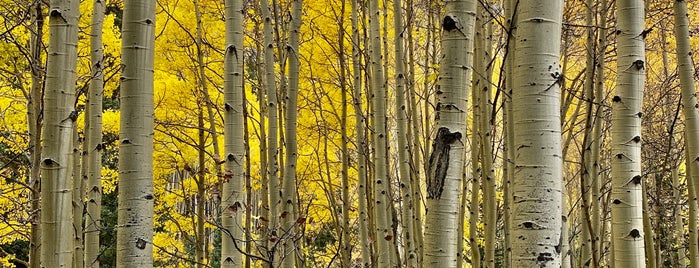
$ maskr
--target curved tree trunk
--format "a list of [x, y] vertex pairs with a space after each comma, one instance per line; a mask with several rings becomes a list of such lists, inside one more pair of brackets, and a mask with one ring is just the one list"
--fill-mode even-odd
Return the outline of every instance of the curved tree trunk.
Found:
[[616, 267], [645, 267], [644, 241], [643, 237], [641, 158], [641, 126], [643, 89], [645, 77], [644, 28], [644, 10], [643, 1], [635, 0], [617, 2], [617, 53], [618, 57], [617, 66], [617, 89], [612, 101], [613, 116], [612, 121], [612, 197], [612, 238], [614, 242], [614, 261]]
[[438, 130], [436, 136], [433, 140], [431, 153], [427, 166], [427, 192], [424, 243], [424, 266], [429, 267], [456, 267], [459, 256], [457, 241], [462, 235], [457, 233], [463, 220], [458, 217], [462, 186], [462, 176], [464, 165], [464, 146], [466, 139], [466, 115], [469, 92], [468, 80], [472, 72], [473, 49], [472, 42], [474, 30], [476, 1], [455, 0], [446, 2], [446, 10], [442, 22], [442, 57], [439, 89], [436, 93], [438, 120], [436, 124]]
[[153, 143], [153, 80], [155, 25], [155, 1], [125, 0], [124, 5], [122, 53], [121, 96], [121, 109], [119, 159], [119, 181], [117, 243], [117, 267], [152, 267], [153, 263], [153, 182], [152, 165]]
[[559, 64], [562, 11], [563, 1], [528, 1], [521, 3], [517, 10], [517, 53], [514, 59], [513, 111], [515, 158], [515, 176], [511, 188], [513, 196], [511, 235], [517, 239], [512, 239], [512, 267], [561, 267], [560, 250], [562, 239], [561, 228], [562, 182], [563, 170], [561, 142], [560, 89], [563, 76]]

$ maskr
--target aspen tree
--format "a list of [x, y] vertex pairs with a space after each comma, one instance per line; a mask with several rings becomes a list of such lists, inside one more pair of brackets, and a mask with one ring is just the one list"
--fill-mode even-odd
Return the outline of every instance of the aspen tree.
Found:
[[373, 94], [373, 139], [373, 147], [375, 151], [374, 172], [374, 211], [376, 223], [375, 227], [377, 244], [375, 248], [379, 268], [397, 266], [394, 250], [395, 235], [393, 232], [391, 215], [392, 209], [390, 198], [390, 180], [388, 176], [387, 165], [386, 100], [386, 85], [384, 82], [384, 72], [382, 64], [381, 46], [381, 35], [379, 29], [379, 9], [378, 0], [369, 0], [370, 45], [369, 43], [370, 53], [369, 54], [371, 75], [370, 74], [371, 86], [371, 90]]
[[267, 96], [266, 108], [268, 113], [267, 160], [267, 165], [266, 169], [269, 185], [268, 191], [269, 205], [268, 209], [269, 213], [269, 222], [268, 231], [269, 240], [264, 242], [268, 244], [268, 248], [270, 255], [269, 259], [274, 266], [278, 266], [281, 256], [278, 255], [276, 244], [278, 243], [279, 211], [280, 196], [279, 165], [278, 131], [277, 96], [276, 83], [274, 71], [274, 41], [272, 19], [272, 12], [269, 4], [269, 0], [261, 0], [262, 15], [264, 22], [263, 27], [264, 45], [265, 85]]
[[561, 140], [561, 119], [559, 114], [560, 90], [563, 76], [559, 65], [561, 26], [563, 1], [525, 1], [519, 3], [517, 10], [517, 19], [516, 54], [514, 58], [513, 112], [515, 159], [515, 174], [511, 188], [513, 197], [511, 231], [512, 241], [512, 267], [561, 267], [560, 251], [561, 241], [562, 182], [563, 170]]
[[283, 246], [282, 267], [294, 267], [297, 253], [298, 246], [296, 242], [296, 225], [301, 223], [302, 216], [296, 214], [297, 200], [296, 178], [297, 148], [297, 104], [299, 85], [299, 45], [303, 0], [292, 0], [291, 25], [289, 36], [289, 43], [287, 47], [287, 51], [289, 74], [288, 84], [286, 98], [285, 137], [286, 149], [286, 159], [284, 173], [283, 186], [281, 198], [283, 203], [280, 206], [280, 215], [282, 223], [282, 232], [286, 232], [282, 242]]
[[685, 150], [686, 178], [687, 178], [689, 210], [688, 217], [688, 227], [689, 261], [689, 268], [695, 268], [699, 267], [699, 239], [697, 225], [698, 225], [697, 216], [697, 196], [695, 190], [696, 181], [689, 179], [693, 176], [694, 168], [692, 165], [688, 165], [687, 162], [692, 161], [689, 157], [689, 152]]
[[412, 193], [412, 207], [413, 243], [414, 243], [418, 267], [422, 267], [423, 246], [422, 217], [423, 213], [422, 208], [421, 173], [420, 174], [421, 158], [420, 123], [418, 113], [416, 78], [416, 67], [417, 63], [415, 49], [415, 22], [414, 15], [416, 11], [413, 0], [408, 0], [406, 4], [407, 8], [407, 14], [412, 14], [407, 20], [406, 34], [408, 42], [408, 76], [407, 87], [409, 115], [408, 120], [409, 127], [408, 132], [410, 143], [408, 148], [411, 159], [410, 166], [411, 176], [410, 180]]
[[120, 100], [121, 106], [119, 157], [119, 182], [117, 238], [117, 267], [153, 267], [153, 182], [152, 165], [153, 143], [153, 84], [155, 21], [155, 1], [124, 0], [122, 55], [121, 92]]
[[365, 118], [362, 112], [362, 105], [361, 88], [362, 80], [360, 55], [361, 51], [360, 47], [359, 34], [358, 13], [359, 5], [357, 0], [352, 0], [351, 4], [352, 6], [351, 18], [352, 28], [352, 55], [353, 95], [353, 104], [355, 116], [355, 121], [357, 160], [358, 191], [359, 229], [359, 233], [361, 256], [361, 267], [371, 267], [372, 263], [369, 233], [370, 226], [367, 193], [367, 161], [366, 142], [364, 124], [365, 126]]
[[[692, 61], [692, 56], [689, 43], [690, 39], [689, 32], [689, 15], [687, 9], [687, 1], [683, 0], [674, 1], [674, 11], [675, 27], [674, 31], [676, 45], [677, 55], [683, 111], [686, 126], [685, 128], [686, 146], [689, 156], [687, 160], [688, 164], [691, 165], [694, 171], [699, 170], [699, 114], [697, 106], [697, 98], [695, 92], [695, 83], [693, 77], [694, 69]], [[699, 172], [693, 172], [690, 179], [694, 182], [695, 193], [699, 193], [699, 176]]]
[[644, 10], [643, 1], [630, 0], [617, 2], [617, 56], [617, 89], [612, 101], [613, 114], [612, 119], [612, 185], [611, 192], [612, 206], [612, 237], [614, 245], [614, 257], [615, 267], [645, 267], [645, 258], [643, 240], [642, 200], [641, 153], [641, 119], [642, 115], [641, 106], [645, 76], [644, 29]]
[[462, 222], [458, 217], [462, 185], [462, 176], [465, 160], [464, 146], [466, 138], [466, 114], [469, 90], [468, 81], [472, 71], [474, 26], [476, 13], [476, 1], [446, 1], [445, 12], [442, 22], [442, 55], [440, 65], [442, 67], [439, 80], [439, 88], [436, 93], [437, 133], [433, 140], [430, 157], [427, 166], [428, 173], [426, 173], [427, 187], [424, 258], [424, 266], [429, 267], [456, 267], [459, 256], [457, 242], [461, 235], [457, 233]]
[[[337, 56], [339, 57], [340, 69], [341, 109], [341, 117], [340, 121], [341, 135], [341, 150], [342, 154], [341, 161], [342, 162], [341, 177], [342, 212], [341, 231], [341, 239], [342, 243], [340, 249], [341, 265], [346, 266], [351, 266], [351, 241], [350, 216], [349, 214], [351, 207], [349, 173], [349, 151], [348, 144], [350, 141], [347, 125], [348, 115], [348, 100], [347, 96], [348, 91], [347, 80], [348, 73], [345, 52], [345, 26], [344, 19], [340, 18], [338, 22], [338, 51]], [[341, 13], [343, 17], [346, 12], [346, 4], [344, 0], [341, 5]]]
[[583, 89], [583, 101], [585, 101], [586, 111], [585, 129], [583, 141], [580, 184], [582, 213], [582, 224], [580, 234], [580, 246], [581, 250], [579, 262], [579, 267], [588, 267], [593, 266], [597, 263], [594, 257], [594, 247], [592, 237], [593, 231], [590, 205], [592, 196], [591, 195], [592, 166], [594, 163], [592, 152], [593, 141], [594, 123], [593, 112], [594, 88], [596, 52], [595, 47], [595, 35], [593, 26], [593, 4], [592, 0], [586, 0], [585, 5], [586, 42], [585, 59], [586, 59], [585, 74]]
[[243, 56], [243, 19], [244, 13], [242, 0], [225, 0], [226, 46], [224, 57], [224, 99], [225, 103], [224, 126], [225, 142], [224, 146], [225, 158], [225, 166], [221, 204], [222, 210], [221, 218], [223, 230], [221, 256], [221, 267], [241, 267], [243, 262], [242, 254], [244, 234], [242, 226], [243, 211], [246, 207], [243, 194], [244, 178], [243, 162], [245, 156], [244, 119]]
[[495, 267], [495, 243], [496, 235], [497, 207], [495, 177], [493, 166], [493, 148], [491, 139], [493, 119], [491, 115], [493, 108], [491, 97], [492, 89], [492, 74], [493, 70], [492, 49], [492, 23], [489, 8], [487, 1], [478, 5], [478, 18], [481, 21], [477, 23], [476, 32], [477, 34], [475, 42], [479, 44], [474, 46], [475, 50], [475, 56], [480, 64], [474, 64], [474, 73], [473, 78], [475, 85], [472, 90], [480, 96], [474, 102], [478, 101], [479, 124], [480, 152], [481, 173], [484, 205], [483, 204], [484, 215], [483, 219], [485, 240], [484, 258], [485, 266], [491, 268]]
[[31, 216], [31, 225], [29, 243], [29, 262], [30, 268], [40, 268], [40, 262], [41, 229], [40, 218], [40, 194], [41, 153], [42, 149], [41, 142], [43, 100], [42, 99], [44, 88], [44, 73], [42, 61], [42, 40], [44, 24], [43, 7], [44, 5], [42, 1], [36, 1], [30, 8], [31, 21], [30, 26], [31, 80], [31, 91], [28, 98], [27, 105], [27, 117], [29, 140], [29, 152], [31, 159], [30, 182], [30, 208], [33, 212]]
[[[83, 196], [84, 189], [82, 177], [82, 167], [81, 162], [82, 154], [82, 148], [83, 139], [78, 131], [77, 122], [73, 126], [73, 131], [72, 168], [73, 172], [71, 177], [73, 186], [72, 193], [72, 215], [74, 233], [73, 238], [72, 263], [72, 268], [82, 268], [84, 264], [83, 235], [84, 231], [83, 226], [83, 209], [84, 207]], [[76, 90], [76, 96], [80, 93]], [[84, 115], [89, 117], [89, 113]], [[89, 128], [89, 124], [84, 126]], [[70, 69], [75, 69], [74, 67]]]
[[503, 116], [505, 126], [503, 131], [505, 136], [505, 154], [506, 158], [505, 165], [505, 178], [508, 178], [503, 182], [504, 208], [503, 226], [504, 230], [504, 267], [511, 267], [511, 208], [512, 204], [511, 185], [514, 178], [514, 157], [515, 159], [513, 112], [512, 98], [514, 74], [515, 41], [516, 21], [516, 7], [519, 2], [514, 0], [506, 0], [504, 9], [508, 27], [507, 31], [505, 65], [505, 93], [503, 98], [504, 102]]
[[102, 36], [103, 30], [102, 31], [105, 11], [105, 2], [102, 0], [95, 0], [93, 5], [92, 20], [90, 35], [91, 61], [91, 77], [90, 86], [87, 98], [87, 115], [89, 115], [86, 124], [90, 126], [86, 131], [87, 156], [88, 162], [82, 164], [87, 166], [87, 179], [86, 186], [88, 197], [86, 208], [85, 223], [85, 267], [94, 268], [100, 268], [99, 254], [100, 255], [99, 239], [101, 224], [102, 187], [101, 180], [102, 134], [102, 111], [103, 83], [104, 77], [103, 73], [104, 65]]
[[398, 145], [398, 155], [399, 183], [401, 198], [401, 217], [400, 221], [402, 233], [401, 239], [404, 243], [403, 252], [404, 260], [401, 265], [404, 267], [417, 267], [417, 256], [414, 239], [413, 204], [412, 197], [413, 193], [411, 181], [408, 136], [408, 112], [406, 100], [406, 86], [404, 56], [404, 31], [401, 1], [393, 1], [394, 27], [395, 79], [395, 111], [397, 119], [397, 130], [396, 137]]
[[73, 245], [65, 246], [65, 242], [72, 243], [74, 236], [72, 197], [72, 153], [73, 127], [77, 118], [77, 113], [73, 107], [75, 92], [75, 70], [70, 68], [76, 66], [77, 24], [79, 13], [73, 0], [52, 0], [49, 7], [49, 41], [44, 100], [44, 127], [41, 138], [42, 149], [41, 172], [42, 187], [41, 194], [41, 267], [72, 267]]
[[601, 0], [598, 5], [598, 25], [596, 63], [594, 94], [593, 99], [595, 103], [595, 108], [592, 138], [591, 160], [592, 164], [590, 170], [591, 182], [591, 206], [592, 235], [593, 259], [597, 259], [597, 263], [592, 263], [593, 267], [597, 267], [601, 266], [601, 256], [603, 241], [601, 238], [604, 234], [601, 227], [602, 223], [600, 203], [601, 196], [600, 189], [600, 173], [602, 172], [600, 168], [601, 154], [604, 136], [602, 127], [603, 117], [603, 110], [605, 106], [604, 100], [605, 82], [605, 58], [607, 43], [607, 4], [607, 0]]

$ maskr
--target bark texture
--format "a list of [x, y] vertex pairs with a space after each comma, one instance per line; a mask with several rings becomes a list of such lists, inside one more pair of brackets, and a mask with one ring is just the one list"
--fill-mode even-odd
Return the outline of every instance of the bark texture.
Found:
[[119, 149], [119, 180], [117, 242], [117, 267], [153, 267], [153, 261], [153, 182], [152, 165], [153, 145], [153, 81], [155, 25], [155, 0], [124, 0], [122, 55], [121, 94], [120, 100], [121, 110]]
[[560, 253], [562, 241], [561, 226], [563, 166], [561, 142], [560, 91], [563, 75], [560, 68], [560, 39], [563, 1], [525, 1], [519, 3], [517, 10], [517, 19], [516, 54], [514, 59], [513, 112], [515, 158], [514, 177], [511, 188], [513, 197], [511, 231], [512, 267], [561, 267]]
[[462, 194], [464, 159], [464, 148], [466, 137], [466, 115], [469, 92], [468, 80], [472, 71], [474, 26], [476, 13], [476, 1], [457, 1], [446, 1], [446, 8], [442, 22], [442, 53], [441, 70], [438, 89], [435, 97], [437, 101], [437, 134], [433, 141], [431, 152], [426, 168], [427, 192], [424, 240], [424, 266], [429, 267], [456, 267], [461, 254], [458, 250], [458, 231], [462, 221], [458, 218]]
[[612, 236], [614, 247], [614, 259], [615, 267], [645, 267], [642, 209], [641, 144], [641, 118], [643, 114], [641, 108], [645, 78], [644, 25], [644, 2], [639, 0], [617, 1], [617, 28], [616, 32], [617, 40], [617, 86], [615, 94], [612, 100], [612, 184], [611, 188]]
[[242, 223], [245, 208], [244, 181], [245, 142], [244, 137], [244, 119], [243, 56], [243, 4], [241, 0], [226, 0], [225, 4], [226, 26], [226, 48], [224, 56], [224, 115], [225, 123], [224, 128], [225, 142], [224, 146], [225, 164], [221, 205], [222, 209], [221, 217], [223, 230], [221, 256], [221, 267], [242, 267], [243, 260], [241, 252], [243, 248], [244, 234]]
[[75, 70], [77, 39], [77, 27], [78, 11], [74, 0], [52, 0], [49, 6], [49, 42], [47, 62], [46, 85], [44, 100], [44, 126], [41, 144], [43, 144], [41, 165], [41, 228], [41, 267], [72, 267], [73, 249], [72, 243], [74, 236], [72, 197], [73, 189], [72, 177], [73, 167], [73, 129], [77, 117], [77, 113], [73, 106], [75, 99]]

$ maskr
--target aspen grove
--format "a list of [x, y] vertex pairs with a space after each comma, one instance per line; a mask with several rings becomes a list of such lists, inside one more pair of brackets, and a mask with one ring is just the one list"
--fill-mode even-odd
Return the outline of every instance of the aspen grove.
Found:
[[0, 0], [0, 268], [197, 267], [348, 267], [407, 268], [584, 267], [699, 267], [699, 106], [697, 96], [699, 33], [699, 4], [685, 0], [85, 0]]

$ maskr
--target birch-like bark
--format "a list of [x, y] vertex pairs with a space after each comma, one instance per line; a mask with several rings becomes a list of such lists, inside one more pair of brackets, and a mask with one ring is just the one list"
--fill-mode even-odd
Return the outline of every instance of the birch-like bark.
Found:
[[[697, 202], [697, 197], [694, 186], [697, 182], [689, 178], [693, 176], [694, 171], [694, 167], [691, 165], [686, 165], [686, 175], [688, 187], [689, 218], [688, 221], [689, 236], [688, 240], [689, 248], [689, 268], [699, 268], [699, 236], [697, 236], [698, 232], [697, 209], [698, 209]], [[686, 162], [692, 161], [689, 157], [689, 153], [685, 150]]]
[[514, 162], [515, 155], [514, 138], [514, 121], [512, 100], [514, 73], [514, 68], [515, 46], [516, 42], [515, 38], [516, 30], [516, 9], [519, 1], [511, 0], [506, 0], [505, 5], [505, 14], [508, 25], [508, 30], [505, 63], [505, 77], [506, 81], [505, 85], [506, 89], [504, 96], [504, 105], [503, 116], [505, 123], [505, 128], [503, 131], [505, 135], [505, 150], [506, 160], [505, 167], [506, 171], [505, 174], [507, 179], [503, 182], [504, 216], [504, 247], [504, 267], [511, 267], [511, 220], [512, 216], [511, 212], [512, 200], [511, 187], [514, 176], [515, 167]]
[[597, 260], [597, 263], [593, 263], [593, 267], [597, 267], [601, 266], [601, 255], [603, 243], [602, 237], [605, 235], [600, 226], [602, 225], [600, 202], [602, 196], [600, 192], [600, 173], [602, 172], [600, 168], [601, 152], [604, 138], [602, 125], [605, 102], [605, 55], [607, 44], [607, 4], [607, 0], [601, 0], [598, 5], [598, 17], [597, 52], [594, 93], [593, 100], [595, 103], [595, 110], [592, 137], [591, 159], [592, 163], [590, 171], [591, 177], [591, 206], [592, 235], [593, 251], [593, 259]]
[[[689, 25], [689, 15], [687, 9], [687, 2], [683, 0], [674, 1], [675, 34], [675, 38], [677, 53], [677, 59], [679, 72], [681, 93], [683, 109], [683, 113], [685, 120], [685, 130], [686, 146], [689, 156], [687, 160], [688, 164], [691, 165], [694, 171], [699, 170], [699, 109], [697, 106], [697, 97], [695, 93], [694, 70], [690, 46]], [[699, 172], [692, 172], [691, 180], [694, 181], [695, 193], [699, 193]]]
[[360, 267], [372, 267], [371, 248], [369, 234], [370, 226], [367, 193], [367, 160], [365, 131], [364, 127], [365, 123], [365, 118], [362, 112], [362, 102], [361, 91], [362, 79], [360, 54], [361, 52], [359, 37], [359, 30], [358, 17], [359, 5], [357, 0], [352, 0], [352, 11], [351, 15], [352, 31], [352, 64], [353, 86], [353, 104], [355, 119], [357, 162], [358, 190], [359, 232], [359, 241], [361, 253], [361, 263]]
[[121, 108], [119, 157], [119, 188], [117, 238], [117, 267], [153, 267], [153, 178], [152, 165], [153, 143], [153, 81], [155, 25], [155, 1], [124, 0], [122, 55], [121, 94], [120, 100]]
[[468, 81], [472, 71], [473, 49], [472, 43], [476, 12], [476, 1], [455, 0], [445, 2], [445, 12], [442, 22], [442, 56], [439, 88], [436, 92], [437, 133], [433, 140], [426, 176], [427, 192], [425, 226], [424, 266], [429, 267], [456, 267], [457, 259], [461, 255], [458, 251], [458, 240], [462, 236], [456, 232], [461, 229], [462, 220], [458, 218], [462, 186], [462, 177], [464, 165], [464, 146], [466, 137], [466, 115], [470, 87]]
[[384, 82], [384, 72], [382, 64], [381, 36], [379, 28], [379, 9], [378, 0], [369, 0], [370, 43], [370, 70], [371, 90], [373, 93], [373, 116], [374, 120], [373, 129], [373, 147], [375, 151], [374, 172], [374, 210], [376, 222], [375, 228], [377, 244], [375, 248], [378, 263], [377, 267], [381, 268], [386, 267], [393, 267], [397, 265], [394, 250], [395, 235], [392, 227], [390, 193], [390, 180], [388, 176], [387, 163], [386, 101], [386, 85]]
[[475, 42], [480, 43], [474, 46], [476, 59], [481, 64], [474, 64], [474, 71], [473, 80], [475, 81], [474, 92], [479, 95], [478, 100], [472, 100], [479, 102], [478, 108], [479, 118], [479, 134], [481, 151], [481, 173], [484, 205], [483, 203], [484, 216], [483, 218], [484, 234], [484, 261], [485, 267], [491, 268], [495, 268], [495, 248], [497, 214], [497, 207], [495, 177], [493, 166], [493, 154], [491, 137], [493, 120], [491, 114], [493, 110], [491, 98], [492, 90], [492, 74], [493, 70], [492, 59], [492, 26], [489, 6], [484, 6], [488, 2], [478, 5], [478, 15], [476, 31], [477, 34]]
[[393, 1], [394, 26], [395, 86], [395, 111], [397, 119], [397, 128], [396, 137], [398, 145], [398, 158], [399, 180], [401, 199], [401, 217], [400, 221], [402, 233], [402, 240], [404, 244], [402, 255], [404, 259], [402, 263], [403, 267], [417, 267], [417, 256], [414, 239], [412, 188], [411, 181], [408, 136], [408, 112], [406, 100], [406, 86], [404, 56], [404, 31], [401, 1]]
[[641, 126], [643, 89], [645, 78], [644, 25], [644, 10], [643, 1], [635, 0], [617, 2], [617, 72], [617, 89], [612, 101], [613, 114], [612, 119], [612, 185], [611, 189], [612, 235], [614, 242], [614, 261], [616, 267], [645, 267], [645, 258], [643, 240], [642, 200], [641, 153]]
[[264, 44], [265, 80], [265, 85], [267, 96], [267, 101], [266, 108], [268, 113], [267, 160], [267, 164], [266, 171], [268, 175], [269, 185], [268, 191], [269, 205], [269, 225], [267, 230], [269, 237], [268, 249], [270, 254], [270, 260], [274, 266], [278, 266], [282, 256], [278, 252], [275, 245], [279, 239], [278, 235], [279, 219], [280, 190], [278, 153], [278, 118], [276, 81], [274, 71], [274, 44], [272, 18], [272, 12], [269, 4], [269, 0], [261, 0], [262, 15], [264, 22], [263, 26]]
[[298, 205], [297, 194], [296, 166], [297, 162], [297, 104], [299, 85], [299, 71], [300, 67], [299, 58], [299, 45], [303, 0], [292, 0], [291, 25], [289, 36], [289, 43], [287, 47], [287, 56], [289, 73], [286, 100], [285, 134], [286, 152], [285, 150], [286, 159], [284, 172], [283, 187], [281, 198], [283, 203], [280, 205], [282, 226], [282, 232], [285, 232], [285, 236], [282, 242], [284, 254], [281, 267], [294, 267], [297, 254], [299, 254], [295, 230], [298, 224], [297, 220], [301, 219], [300, 215], [296, 215], [296, 206]]
[[586, 57], [585, 76], [583, 84], [583, 101], [585, 101], [586, 111], [586, 117], [582, 153], [580, 189], [581, 195], [582, 224], [580, 234], [580, 252], [579, 267], [591, 267], [597, 261], [593, 259], [593, 244], [592, 237], [593, 231], [590, 205], [591, 201], [591, 187], [592, 166], [595, 162], [592, 158], [592, 144], [594, 137], [592, 137], [594, 131], [593, 122], [593, 105], [595, 62], [595, 36], [593, 24], [593, 0], [586, 0], [585, 20], [586, 30]]
[[50, 2], [49, 15], [49, 42], [44, 102], [44, 127], [41, 138], [42, 149], [41, 172], [42, 187], [41, 194], [41, 267], [72, 267], [73, 247], [64, 243], [71, 243], [74, 237], [72, 197], [73, 147], [73, 128], [78, 115], [73, 106], [75, 93], [75, 70], [70, 68], [76, 66], [77, 24], [79, 13], [73, 0], [54, 0]]
[[244, 198], [244, 163], [245, 159], [244, 120], [244, 109], [243, 105], [244, 99], [243, 62], [243, 19], [244, 13], [242, 0], [225, 0], [226, 28], [226, 48], [224, 56], [224, 128], [225, 142], [224, 146], [225, 164], [221, 205], [222, 213], [221, 217], [223, 230], [221, 256], [221, 267], [240, 267], [243, 263], [241, 252], [243, 248], [244, 234], [242, 223], [244, 212], [246, 208]]
[[[78, 132], [77, 123], [73, 125], [73, 147], [72, 162], [73, 166], [72, 181], [73, 188], [72, 193], [72, 208], [73, 230], [74, 228], [72, 259], [73, 261], [72, 268], [82, 268], [84, 264], [83, 236], [84, 231], [83, 226], [83, 212], [84, 204], [83, 200], [84, 196], [84, 189], [82, 175], [84, 170], [82, 169], [81, 158], [83, 158], [82, 150], [83, 144], [83, 139]], [[89, 128], [88, 123], [84, 126]], [[84, 115], [89, 117], [89, 113]], [[71, 69], [75, 69], [73, 66]]]
[[656, 268], [656, 257], [654, 249], [654, 240], [653, 242], [654, 232], [653, 227], [651, 223], [650, 216], [651, 212], [649, 208], [648, 202], [648, 197], [647, 193], [649, 192], [648, 186], [645, 184], [642, 185], [642, 199], [643, 221], [643, 230], [644, 234], [643, 239], [647, 260], [645, 261], [646, 267], [651, 268]]
[[517, 239], [512, 239], [512, 267], [561, 267], [560, 250], [562, 239], [561, 229], [563, 160], [561, 146], [560, 89], [563, 76], [559, 67], [561, 26], [563, 1], [526, 1], [519, 3], [517, 10], [517, 34], [516, 39], [517, 53], [514, 59], [513, 111], [515, 158], [515, 176], [511, 188], [513, 196], [511, 235]]
[[87, 163], [83, 163], [87, 168], [87, 181], [86, 185], [88, 200], [86, 208], [85, 223], [85, 267], [92, 268], [99, 268], [100, 264], [99, 255], [100, 255], [99, 238], [101, 226], [101, 210], [102, 196], [101, 173], [102, 139], [102, 115], [103, 83], [103, 56], [102, 29], [105, 11], [105, 4], [104, 0], [95, 0], [93, 6], [91, 30], [90, 34], [91, 62], [91, 77], [90, 86], [87, 98], [87, 115], [89, 115], [87, 123], [89, 126], [86, 131], [87, 157]]
[[31, 91], [27, 103], [27, 116], [29, 140], [29, 152], [31, 159], [30, 182], [30, 207], [33, 212], [31, 215], [31, 224], [29, 246], [29, 262], [30, 268], [40, 268], [40, 256], [41, 242], [40, 197], [41, 193], [40, 188], [41, 158], [42, 150], [41, 141], [43, 101], [42, 98], [44, 94], [44, 67], [42, 61], [43, 42], [42, 40], [44, 24], [43, 8], [44, 4], [40, 1], [36, 1], [30, 8], [31, 23], [30, 28], [31, 75]]
[[[342, 266], [351, 266], [351, 246], [350, 211], [352, 203], [350, 196], [349, 167], [349, 150], [348, 146], [349, 142], [348, 123], [348, 93], [349, 91], [347, 82], [348, 72], [347, 67], [347, 62], [345, 54], [345, 24], [343, 19], [338, 20], [338, 51], [337, 56], [339, 57], [340, 69], [341, 109], [341, 117], [340, 121], [341, 135], [341, 151], [342, 155], [341, 160], [342, 164], [341, 175], [342, 214], [341, 229], [341, 244], [340, 253]], [[345, 14], [346, 10], [346, 3], [343, 1], [341, 5], [341, 14]]]

